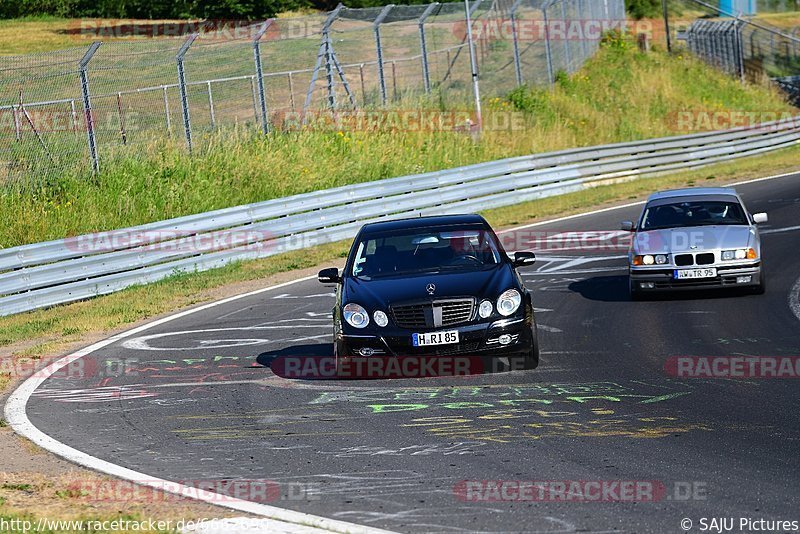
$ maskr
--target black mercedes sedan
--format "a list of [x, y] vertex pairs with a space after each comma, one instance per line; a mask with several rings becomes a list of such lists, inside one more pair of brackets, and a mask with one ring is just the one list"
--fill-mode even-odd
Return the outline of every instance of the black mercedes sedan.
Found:
[[337, 300], [333, 310], [334, 332], [334, 352], [337, 364], [349, 358], [378, 356], [389, 357], [465, 355], [491, 360], [501, 357], [513, 358], [512, 368], [534, 369], [539, 365], [539, 349], [531, 295], [515, 268], [535, 263], [533, 252], [516, 252], [511, 259], [503, 249], [495, 233], [485, 219], [478, 215], [453, 215], [396, 220], [365, 225], [354, 239], [343, 273], [335, 268], [320, 271], [318, 278], [322, 284], [337, 286]]

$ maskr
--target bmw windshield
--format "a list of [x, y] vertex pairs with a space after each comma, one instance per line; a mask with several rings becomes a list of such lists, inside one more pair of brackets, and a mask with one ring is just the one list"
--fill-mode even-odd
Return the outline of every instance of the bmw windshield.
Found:
[[732, 201], [691, 201], [652, 205], [645, 209], [639, 229], [645, 231], [676, 228], [713, 225], [747, 225], [748, 221], [744, 210], [738, 202]]
[[462, 230], [418, 229], [407, 231], [365, 236], [358, 244], [356, 254], [352, 267], [352, 276], [364, 279], [399, 276], [419, 273], [485, 270], [499, 265], [502, 259], [493, 234], [485, 230]]

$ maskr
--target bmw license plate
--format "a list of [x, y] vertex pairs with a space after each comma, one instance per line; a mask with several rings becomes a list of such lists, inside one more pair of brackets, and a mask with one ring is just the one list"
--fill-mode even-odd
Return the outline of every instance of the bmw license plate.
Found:
[[445, 332], [421, 333], [416, 333], [412, 334], [412, 338], [413, 346], [417, 347], [424, 346], [429, 346], [455, 344], [459, 343], [459, 331], [447, 331]]
[[675, 280], [699, 279], [710, 278], [715, 278], [717, 275], [717, 268], [700, 268], [698, 269], [693, 269], [675, 270], [674, 275]]

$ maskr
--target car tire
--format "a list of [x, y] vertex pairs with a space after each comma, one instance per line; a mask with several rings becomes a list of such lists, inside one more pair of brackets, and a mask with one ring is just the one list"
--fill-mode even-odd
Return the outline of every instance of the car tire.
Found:
[[516, 358], [517, 361], [512, 365], [512, 370], [535, 370], [539, 365], [540, 357], [540, 352], [538, 340], [538, 328], [534, 317], [532, 321], [532, 333], [531, 348], [528, 350], [521, 353]]
[[333, 354], [336, 374], [337, 378], [341, 378], [344, 372], [343, 365], [345, 358], [340, 354], [339, 349], [338, 343], [334, 340], [333, 347]]
[[762, 266], [762, 270], [760, 272], [758, 285], [753, 287], [752, 292], [757, 295], [761, 295], [765, 294], [766, 290], [766, 279], [764, 271]]
[[629, 281], [629, 293], [631, 301], [640, 301], [645, 300], [642, 291], [634, 288], [632, 281]]
[[523, 365], [525, 370], [531, 370], [535, 369], [539, 366], [540, 358], [540, 351], [538, 337], [538, 327], [534, 316], [532, 319], [532, 346], [530, 351], [524, 355], [524, 361]]

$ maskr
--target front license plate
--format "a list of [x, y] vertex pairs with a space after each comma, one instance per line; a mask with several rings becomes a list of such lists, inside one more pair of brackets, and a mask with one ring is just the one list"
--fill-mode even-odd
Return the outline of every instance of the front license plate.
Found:
[[674, 275], [674, 279], [679, 280], [694, 279], [713, 278], [717, 276], [717, 268], [702, 268], [700, 269], [695, 269], [675, 270]]
[[459, 343], [459, 331], [447, 331], [445, 332], [441, 332], [412, 334], [412, 338], [413, 346], [429, 346], [455, 344]]

